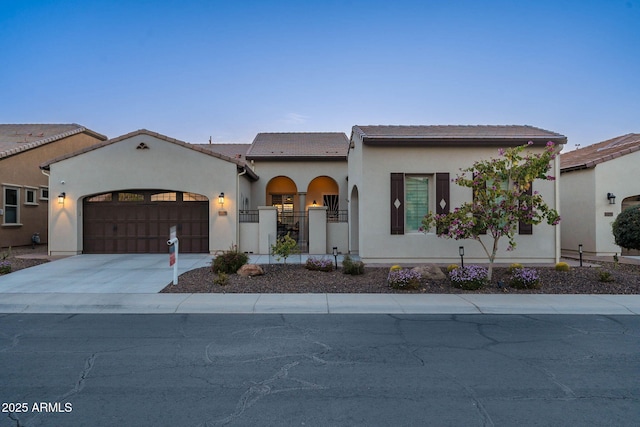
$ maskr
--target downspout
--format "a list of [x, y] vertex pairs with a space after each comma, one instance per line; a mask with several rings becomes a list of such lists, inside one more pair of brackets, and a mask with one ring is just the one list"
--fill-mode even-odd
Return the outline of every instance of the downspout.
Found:
[[[555, 187], [555, 207], [559, 214], [562, 214], [560, 207], [560, 193], [559, 195], [560, 187], [559, 183], [560, 181], [560, 154], [561, 148], [556, 155], [554, 161]], [[560, 228], [562, 227], [561, 221], [559, 224], [554, 227], [555, 237], [555, 261], [556, 265], [560, 260], [561, 254], [561, 232]]]
[[[51, 242], [51, 238], [50, 234], [53, 227], [51, 227], [49, 222], [52, 215], [51, 214], [50, 210], [52, 205], [49, 203], [47, 203], [47, 253], [50, 257], [51, 253], [49, 250], [49, 242]], [[47, 188], [50, 188], [50, 173], [49, 173], [44, 169], [40, 169], [43, 175], [47, 176], [48, 179], [47, 184]], [[51, 197], [51, 193], [50, 192], [49, 197], [50, 198]]]
[[236, 190], [236, 244], [238, 249], [240, 249], [240, 218], [239, 214], [240, 208], [239, 198], [240, 190], [240, 177], [247, 173], [246, 167], [242, 169], [244, 170], [237, 175]]

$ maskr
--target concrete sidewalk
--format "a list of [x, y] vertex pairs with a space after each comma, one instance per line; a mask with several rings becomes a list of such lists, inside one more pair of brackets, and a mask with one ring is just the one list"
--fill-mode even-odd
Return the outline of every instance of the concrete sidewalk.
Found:
[[0, 293], [0, 313], [43, 313], [150, 314], [191, 313], [262, 314], [563, 314], [640, 315], [640, 295], [551, 295], [541, 294], [511, 295], [489, 294], [162, 294], [156, 293], [148, 294], [24, 293]]

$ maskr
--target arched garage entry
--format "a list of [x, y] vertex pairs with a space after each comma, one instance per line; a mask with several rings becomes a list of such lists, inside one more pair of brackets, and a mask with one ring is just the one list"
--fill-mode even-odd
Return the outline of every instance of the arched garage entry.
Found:
[[193, 193], [163, 190], [124, 190], [86, 197], [83, 201], [83, 253], [168, 253], [167, 243], [170, 227], [176, 226], [180, 245], [180, 252], [189, 253], [209, 253], [209, 203], [207, 197]]

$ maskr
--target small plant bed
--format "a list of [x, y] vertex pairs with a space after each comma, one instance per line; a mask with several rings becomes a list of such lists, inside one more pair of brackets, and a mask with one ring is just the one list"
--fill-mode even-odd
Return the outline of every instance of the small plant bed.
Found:
[[[332, 271], [309, 270], [302, 264], [285, 264], [262, 265], [265, 275], [250, 277], [241, 277], [236, 274], [229, 274], [225, 285], [221, 286], [214, 282], [218, 277], [208, 268], [201, 268], [184, 273], [179, 278], [178, 286], [169, 285], [160, 292], [167, 293], [396, 293], [400, 294], [413, 293], [463, 294], [470, 293], [484, 294], [499, 293], [522, 294], [640, 294], [640, 265], [621, 264], [616, 267], [613, 263], [601, 263], [602, 267], [573, 267], [568, 271], [558, 271], [552, 266], [535, 269], [539, 277], [538, 283], [521, 289], [511, 286], [514, 272], [511, 268], [501, 267], [495, 268], [492, 281], [475, 290], [468, 290], [453, 286], [449, 278], [437, 281], [421, 279], [417, 287], [394, 287], [389, 284], [390, 267], [375, 267], [365, 266], [363, 274], [344, 274], [342, 266]], [[601, 280], [605, 271], [609, 273], [605, 282]], [[441, 269], [448, 277], [447, 266]], [[526, 275], [525, 282], [529, 283], [530, 275]]]

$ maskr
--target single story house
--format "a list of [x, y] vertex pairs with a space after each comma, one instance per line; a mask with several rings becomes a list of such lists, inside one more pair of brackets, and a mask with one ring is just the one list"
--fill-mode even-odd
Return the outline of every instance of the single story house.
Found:
[[[548, 140], [563, 145], [567, 138], [556, 133], [528, 126], [354, 126], [350, 139], [343, 133], [259, 133], [251, 144], [190, 144], [146, 130], [140, 130], [102, 143], [93, 147], [43, 163], [41, 167], [51, 175], [50, 188], [54, 194], [65, 194], [64, 201], [50, 205], [50, 254], [126, 252], [130, 253], [165, 252], [170, 226], [177, 225], [181, 251], [215, 253], [237, 245], [241, 251], [265, 255], [278, 237], [288, 234], [297, 240], [301, 249], [310, 254], [327, 254], [335, 248], [341, 253], [357, 254], [366, 262], [452, 262], [458, 260], [458, 245], [465, 244], [469, 261], [486, 261], [478, 243], [447, 240], [417, 231], [418, 220], [429, 210], [444, 212], [471, 198], [470, 190], [450, 183], [460, 168], [471, 166], [474, 160], [498, 156], [498, 149], [534, 142], [530, 150], [543, 150]], [[510, 262], [555, 262], [559, 257], [560, 239], [558, 229], [544, 224], [522, 231], [516, 252], [501, 251], [499, 257]], [[534, 186], [552, 207], [557, 208], [558, 189], [555, 181], [535, 181]], [[413, 193], [419, 194], [420, 204], [414, 205]], [[560, 171], [554, 161], [554, 171]]]
[[39, 170], [38, 166], [46, 160], [96, 144], [107, 139], [107, 137], [77, 124], [0, 124], [0, 248], [30, 245], [32, 241], [32, 236], [37, 233], [41, 243], [47, 243], [48, 227], [48, 206], [50, 198], [49, 182], [48, 177]]
[[[544, 150], [548, 140], [558, 144], [559, 150], [566, 141], [566, 136], [530, 126], [353, 126], [348, 164], [350, 211], [349, 219], [350, 235], [350, 251], [357, 253], [366, 262], [458, 262], [459, 245], [465, 246], [465, 258], [472, 262], [486, 262], [487, 258], [479, 242], [439, 238], [435, 233], [424, 233], [419, 230], [423, 216], [429, 211], [446, 213], [465, 202], [472, 201], [472, 189], [459, 186], [452, 182], [460, 170], [471, 166], [476, 160], [498, 157], [498, 149], [533, 143], [529, 149], [534, 152]], [[516, 239], [517, 247], [516, 251], [506, 252], [507, 242], [502, 243], [497, 256], [499, 261], [506, 262], [538, 263], [557, 262], [560, 256], [559, 228], [544, 224], [522, 229]], [[550, 207], [558, 209], [558, 181], [534, 180], [532, 189], [539, 192]], [[559, 175], [559, 162], [553, 161], [552, 174]]]
[[585, 254], [598, 256], [629, 255], [639, 255], [638, 251], [627, 250], [616, 245], [612, 231], [612, 224], [617, 216], [626, 208], [640, 204], [640, 134], [630, 133], [565, 153], [560, 156], [561, 170], [560, 188], [561, 192], [562, 237], [561, 246], [563, 251], [578, 253], [580, 244]]

